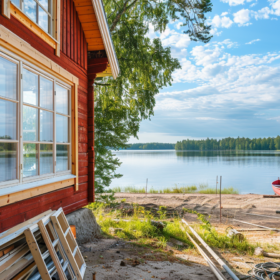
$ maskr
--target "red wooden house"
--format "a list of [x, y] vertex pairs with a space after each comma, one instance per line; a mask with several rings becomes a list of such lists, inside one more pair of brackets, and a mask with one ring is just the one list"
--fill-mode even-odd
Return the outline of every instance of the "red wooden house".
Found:
[[57, 210], [61, 206], [66, 214], [78, 209], [94, 201], [94, 106], [93, 83], [95, 78], [110, 75], [116, 78], [120, 72], [104, 10], [102, 0], [0, 0], [0, 150], [0, 233], [49, 209]]

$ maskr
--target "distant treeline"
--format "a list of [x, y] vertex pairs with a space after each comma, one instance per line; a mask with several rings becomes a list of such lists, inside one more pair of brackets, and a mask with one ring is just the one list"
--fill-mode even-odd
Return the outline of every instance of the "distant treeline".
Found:
[[175, 144], [165, 143], [139, 143], [135, 144], [131, 144], [127, 149], [132, 150], [160, 150], [169, 149], [173, 149], [175, 148]]
[[233, 138], [229, 137], [221, 140], [211, 139], [207, 138], [206, 140], [192, 140], [186, 139], [188, 140], [178, 141], [175, 145], [175, 149], [178, 150], [280, 150], [280, 135], [275, 138], [270, 137], [266, 138], [256, 138], [252, 139], [246, 138]]

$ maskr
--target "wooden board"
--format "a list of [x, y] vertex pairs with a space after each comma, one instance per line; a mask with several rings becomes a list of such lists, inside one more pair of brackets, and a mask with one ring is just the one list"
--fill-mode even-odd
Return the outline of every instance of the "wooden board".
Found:
[[49, 210], [23, 223], [19, 224], [16, 226], [0, 234], [0, 245], [2, 245], [8, 242], [22, 234], [28, 227], [35, 223], [36, 223], [43, 218], [51, 215], [54, 211]]
[[15, 263], [19, 260], [26, 254], [30, 251], [29, 250], [28, 246], [24, 246], [24, 247], [10, 258], [2, 265], [0, 267], [0, 273], [1, 273], [5, 270], [9, 268]]
[[0, 279], [3, 280], [9, 280], [16, 275], [21, 271], [27, 266], [31, 263], [33, 262], [33, 258], [29, 259], [28, 259], [25, 257], [24, 257], [8, 269], [4, 271], [4, 272], [0, 274]]
[[36, 266], [35, 262], [33, 262], [12, 279], [13, 280], [20, 280], [24, 278], [22, 277], [26, 277], [29, 274], [33, 272], [36, 267]]
[[3, 206], [14, 203], [18, 201], [26, 199], [46, 193], [47, 193], [63, 188], [73, 185], [75, 183], [75, 179], [73, 178], [49, 184], [34, 188], [6, 195], [2, 196], [0, 196], [0, 206]]
[[46, 245], [49, 251], [51, 257], [57, 270], [58, 275], [60, 280], [67, 280], [66, 276], [63, 271], [63, 269], [53, 246], [46, 228], [42, 221], [39, 221], [38, 225]]
[[51, 278], [48, 272], [48, 270], [45, 263], [39, 247], [37, 243], [35, 242], [34, 241], [34, 237], [32, 232], [29, 228], [24, 231], [24, 232], [28, 246], [30, 250], [37, 265], [39, 271], [42, 278], [42, 280], [51, 280]]

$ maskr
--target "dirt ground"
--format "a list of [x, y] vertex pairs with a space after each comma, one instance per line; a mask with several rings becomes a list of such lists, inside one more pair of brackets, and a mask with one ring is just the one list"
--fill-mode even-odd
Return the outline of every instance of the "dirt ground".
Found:
[[[87, 268], [85, 279], [92, 279], [92, 273], [96, 271], [96, 279], [100, 280], [119, 279], [151, 279], [194, 280], [199, 279], [204, 280], [209, 280], [216, 279], [203, 258], [193, 249], [187, 253], [177, 249], [176, 242], [169, 242], [170, 253], [154, 251], [152, 249], [140, 247], [130, 242], [126, 242], [116, 239], [103, 239], [95, 243], [86, 244], [81, 248], [84, 256], [87, 262]], [[259, 227], [247, 224], [241, 222], [247, 222], [271, 228], [276, 228], [280, 230], [280, 215], [276, 215], [275, 211], [280, 209], [280, 198], [265, 198], [261, 195], [222, 195], [222, 221], [220, 224], [220, 219], [219, 196], [214, 195], [194, 194], [139, 194], [117, 193], [116, 197], [118, 201], [125, 199], [127, 203], [135, 203], [152, 209], [162, 205], [167, 206], [167, 210], [180, 212], [181, 207], [195, 210], [209, 216], [212, 225], [220, 232], [225, 232], [228, 227], [234, 228], [241, 232], [245, 235], [249, 242], [258, 244], [267, 248], [268, 244], [273, 248], [276, 244], [280, 249], [280, 235], [278, 231], [265, 230]], [[224, 259], [240, 279], [248, 279], [248, 272], [257, 263], [270, 261], [279, 262], [280, 260], [246, 255], [242, 255], [224, 250], [216, 250], [217, 254]], [[190, 224], [198, 222], [195, 214], [185, 214], [184, 217]], [[251, 215], [248, 214], [254, 214], [268, 216], [273, 216], [273, 218]]]
[[145, 279], [186, 280], [214, 280], [216, 279], [209, 267], [202, 263], [196, 263], [186, 260], [189, 258], [185, 255], [180, 255], [155, 251], [151, 249], [137, 246], [132, 243], [126, 242], [116, 239], [102, 239], [95, 243], [84, 244], [81, 248], [84, 257], [86, 261], [87, 268], [84, 280], [93, 279], [92, 273], [96, 273], [96, 280], [118, 280], [129, 279], [136, 280]]

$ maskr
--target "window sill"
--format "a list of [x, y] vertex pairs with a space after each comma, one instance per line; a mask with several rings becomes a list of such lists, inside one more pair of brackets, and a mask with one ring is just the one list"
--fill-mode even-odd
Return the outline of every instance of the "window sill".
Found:
[[47, 179], [42, 180], [28, 183], [14, 186], [6, 187], [0, 189], [0, 207], [22, 200], [26, 199], [46, 193], [50, 192], [75, 184], [75, 180], [76, 176], [71, 174]]

